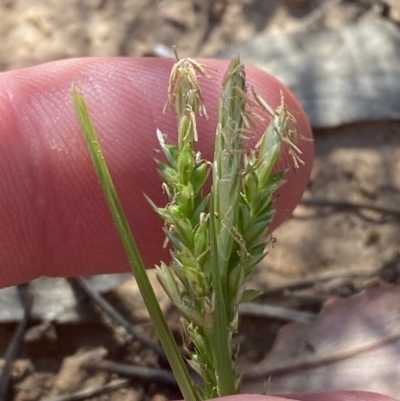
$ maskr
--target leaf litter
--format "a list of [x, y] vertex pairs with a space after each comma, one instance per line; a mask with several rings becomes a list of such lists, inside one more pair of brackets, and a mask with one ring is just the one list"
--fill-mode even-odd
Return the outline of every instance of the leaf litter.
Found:
[[282, 394], [327, 391], [361, 390], [377, 392], [394, 397], [400, 396], [400, 292], [398, 287], [378, 282], [371, 286], [361, 293], [345, 299], [335, 298], [326, 302], [317, 321], [312, 324], [291, 323], [281, 329], [271, 352], [263, 361], [256, 365], [240, 366], [245, 373], [243, 389], [244, 393], [259, 392], [265, 383], [268, 394]]

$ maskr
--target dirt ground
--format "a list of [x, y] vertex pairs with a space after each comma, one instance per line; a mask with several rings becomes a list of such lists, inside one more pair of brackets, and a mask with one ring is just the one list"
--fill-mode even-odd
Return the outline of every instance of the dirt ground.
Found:
[[[314, 201], [299, 205], [292, 218], [275, 232], [276, 242], [268, 258], [257, 268], [251, 285], [263, 291], [311, 277], [310, 284], [264, 294], [258, 302], [317, 314], [324, 301], [334, 296], [349, 296], [362, 290], [369, 281], [379, 278], [400, 285], [400, 235], [399, 214], [376, 211], [336, 203], [323, 204], [325, 199], [372, 205], [399, 211], [400, 187], [400, 122], [363, 123], [315, 132], [316, 158], [310, 183], [304, 197]], [[370, 1], [340, 1], [319, 18], [310, 18], [311, 13], [321, 9], [322, 0], [246, 0], [240, 1], [206, 0], [90, 0], [65, 2], [45, 0], [1, 0], [0, 5], [0, 70], [8, 70], [63, 58], [87, 56], [162, 56], [170, 54], [170, 46], [176, 45], [181, 56], [210, 56], [234, 43], [250, 39], [258, 34], [337, 27], [375, 16]], [[38, 326], [42, 322], [32, 322], [14, 368], [7, 400], [20, 401], [34, 401], [72, 393], [93, 387], [100, 387], [124, 375], [103, 370], [82, 368], [80, 364], [102, 359], [157, 368], [166, 366], [153, 353], [132, 339], [122, 328], [100, 313], [100, 322]], [[236, 340], [241, 346], [241, 364], [254, 364], [263, 359], [271, 348], [278, 329], [286, 322], [281, 318], [242, 316], [242, 328]], [[94, 401], [107, 400], [136, 401], [178, 399], [179, 393], [174, 386], [132, 378], [130, 385], [86, 399]], [[131, 280], [107, 294], [107, 298], [139, 330], [154, 338], [154, 333], [138, 298], [135, 283]], [[7, 344], [13, 338], [15, 324], [0, 324], [0, 369]], [[168, 301], [163, 298], [163, 306], [179, 339], [178, 322]], [[324, 281], [328, 275], [334, 278]]]

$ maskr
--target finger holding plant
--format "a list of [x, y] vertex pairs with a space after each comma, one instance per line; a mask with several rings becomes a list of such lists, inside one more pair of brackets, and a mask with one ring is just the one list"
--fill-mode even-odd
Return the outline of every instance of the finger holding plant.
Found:
[[[169, 345], [171, 352], [166, 355], [176, 360], [171, 364], [186, 400], [205, 399], [238, 393], [240, 389], [240, 377], [237, 373], [231, 347], [232, 335], [238, 331], [238, 304], [256, 297], [257, 291], [244, 289], [254, 266], [268, 253], [268, 229], [274, 215], [273, 202], [277, 188], [283, 183], [284, 171], [273, 172], [284, 146], [288, 149], [296, 168], [302, 161], [296, 142], [301, 137], [298, 133], [294, 116], [287, 108], [282, 94], [280, 105], [275, 109], [271, 108], [253, 88], [248, 88], [244, 67], [237, 55], [232, 60], [223, 79], [218, 106], [218, 120], [216, 129], [214, 161], [206, 161], [195, 148], [198, 137], [196, 119], [198, 115], [208, 118], [198, 77], [211, 78], [206, 67], [191, 59], [178, 60], [172, 69], [168, 93], [168, 104], [176, 113], [178, 128], [178, 144], [170, 144], [159, 130], [157, 136], [166, 161], [156, 161], [169, 202], [165, 207], [158, 207], [149, 199], [152, 206], [164, 221], [164, 231], [171, 248], [172, 262], [168, 265], [162, 261], [157, 270], [157, 276], [164, 289], [180, 312], [189, 364], [198, 372], [202, 380], [193, 386], [188, 382], [188, 375], [179, 356], [173, 357], [177, 347]], [[254, 149], [249, 148], [247, 137], [251, 137], [252, 119], [257, 118], [255, 111], [267, 112], [267, 128]], [[126, 249], [145, 302], [150, 290], [137, 267], [141, 262], [129, 255], [129, 246], [136, 248], [132, 237]], [[154, 324], [164, 331], [159, 334], [162, 345], [169, 344], [162, 336], [171, 337], [164, 323]], [[124, 225], [122, 208], [117, 207], [114, 219], [117, 225]], [[81, 126], [87, 132], [89, 117], [81, 113]], [[210, 193], [205, 193], [204, 187], [210, 174], [212, 184]], [[116, 194], [105, 191], [115, 204]], [[163, 319], [157, 311], [154, 319]], [[76, 102], [78, 113], [83, 107]], [[150, 308], [156, 309], [149, 300]]]

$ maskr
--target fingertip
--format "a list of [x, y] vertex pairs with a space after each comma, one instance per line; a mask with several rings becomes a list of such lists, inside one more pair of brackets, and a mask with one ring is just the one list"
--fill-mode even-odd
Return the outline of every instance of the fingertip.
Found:
[[[128, 264], [95, 175], [73, 108], [71, 98], [71, 88], [74, 83], [85, 97], [108, 163], [125, 209], [147, 266], [152, 267], [169, 254], [162, 247], [163, 240], [162, 223], [143, 198], [144, 192], [160, 206], [165, 202], [153, 157], [157, 148], [156, 129], [160, 129], [172, 139], [176, 137], [176, 119], [172, 112], [162, 113], [166, 98], [169, 74], [174, 61], [165, 59], [92, 58], [60, 61], [0, 75], [0, 110], [2, 125], [0, 148], [0, 171], [3, 176], [14, 177], [6, 189], [3, 181], [0, 215], [4, 217], [0, 230], [0, 260], [4, 261], [0, 286], [12, 284], [30, 279], [40, 274], [65, 276], [124, 271], [128, 269]], [[306, 186], [310, 172], [313, 148], [310, 142], [300, 141], [299, 145], [305, 165], [294, 171], [290, 158], [282, 157], [280, 167], [288, 170], [286, 177], [288, 181], [281, 189], [276, 201], [277, 214], [274, 223], [275, 227], [290, 215]], [[200, 83], [210, 117], [209, 121], [201, 120], [198, 124], [200, 136], [199, 149], [207, 160], [212, 160], [219, 88], [228, 60], [201, 60], [212, 68], [213, 80], [201, 79]], [[304, 113], [292, 94], [273, 77], [249, 65], [247, 71], [248, 80], [274, 108], [279, 105], [281, 89], [289, 108], [295, 112], [301, 134], [310, 137], [311, 131]], [[260, 135], [263, 128], [259, 122], [255, 128]], [[14, 199], [23, 199], [23, 204]]]

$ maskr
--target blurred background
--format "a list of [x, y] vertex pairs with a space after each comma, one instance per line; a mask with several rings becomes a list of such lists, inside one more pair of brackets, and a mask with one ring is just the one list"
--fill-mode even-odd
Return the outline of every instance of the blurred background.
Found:
[[[396, 286], [400, 281], [400, 0], [84, 0], [80, 1], [20, 0], [0, 0], [0, 70], [4, 71], [71, 57], [120, 56], [172, 57], [171, 46], [176, 45], [181, 57], [227, 57], [239, 51], [243, 60], [274, 74], [296, 94], [309, 117], [315, 136], [316, 157], [310, 182], [303, 199], [291, 219], [273, 233], [276, 240], [268, 258], [256, 269], [251, 285], [265, 292], [256, 302], [263, 310], [248, 308], [242, 312], [242, 329], [236, 340], [241, 346], [240, 362], [245, 370], [257, 367], [271, 349], [279, 329], [288, 322], [313, 322], [327, 299], [337, 296], [346, 298], [359, 293], [377, 281]], [[133, 279], [120, 276], [91, 279], [89, 291], [82, 282], [42, 279], [33, 284], [33, 309], [30, 313], [23, 287], [0, 290], [0, 381], [0, 400], [3, 388], [4, 399], [22, 401], [59, 400], [56, 396], [80, 392], [78, 399], [103, 400], [145, 400], [162, 401], [179, 397], [176, 388], [160, 373], [166, 364], [155, 354], [102, 311], [98, 300], [90, 301], [90, 289], [102, 293], [107, 302], [117, 308], [130, 326], [154, 340], [154, 334]], [[296, 391], [317, 391], [343, 388], [343, 382], [310, 382], [301, 378]], [[158, 296], [179, 340], [179, 324], [170, 303], [159, 290]], [[122, 373], [115, 362], [154, 368], [156, 373]], [[365, 380], [351, 388], [380, 391], [396, 396], [394, 388], [372, 388]], [[11, 359], [7, 351], [15, 342], [19, 351], [15, 364], [8, 373], [5, 368]], [[93, 388], [101, 389], [98, 395], [80, 393]], [[17, 327], [25, 319], [27, 323], [18, 338]], [[353, 372], [354, 380], [361, 376], [358, 370]], [[288, 392], [287, 387], [274, 392]], [[116, 389], [107, 388], [111, 381]]]
[[90, 56], [168, 56], [172, 45], [176, 45], [182, 57], [210, 57], [238, 42], [249, 40], [260, 34], [299, 32], [330, 28], [340, 28], [348, 24], [389, 19], [399, 21], [399, 5], [397, 0], [355, 0], [351, 1], [327, 0], [245, 0], [241, 1], [223, 0], [112, 0], [56, 1], [2, 0], [0, 4], [0, 31], [2, 39], [0, 46], [0, 68], [4, 70], [62, 58]]

